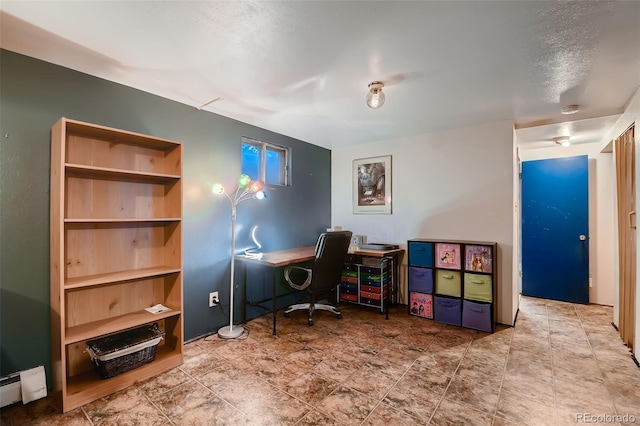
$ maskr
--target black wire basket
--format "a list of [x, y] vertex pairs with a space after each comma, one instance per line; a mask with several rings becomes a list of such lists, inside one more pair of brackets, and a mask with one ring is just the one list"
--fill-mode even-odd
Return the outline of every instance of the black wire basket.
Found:
[[154, 361], [158, 345], [165, 334], [159, 330], [157, 324], [143, 326], [116, 334], [103, 337], [95, 340], [87, 341], [87, 351], [94, 362], [95, 368], [105, 380]]

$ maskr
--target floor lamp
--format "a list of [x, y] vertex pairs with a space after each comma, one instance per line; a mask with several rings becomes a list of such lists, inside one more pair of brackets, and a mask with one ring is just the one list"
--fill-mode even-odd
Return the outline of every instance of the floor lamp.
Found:
[[225, 339], [231, 339], [236, 338], [243, 334], [244, 330], [242, 326], [233, 326], [234, 290], [235, 243], [235, 233], [236, 213], [237, 205], [244, 201], [252, 199], [262, 199], [266, 198], [266, 194], [263, 190], [263, 184], [258, 181], [252, 181], [248, 175], [242, 173], [238, 180], [238, 186], [233, 197], [224, 191], [224, 187], [220, 184], [215, 184], [212, 189], [213, 193], [219, 195], [224, 194], [231, 203], [231, 267], [230, 290], [230, 314], [229, 325], [223, 327], [218, 330], [219, 337]]

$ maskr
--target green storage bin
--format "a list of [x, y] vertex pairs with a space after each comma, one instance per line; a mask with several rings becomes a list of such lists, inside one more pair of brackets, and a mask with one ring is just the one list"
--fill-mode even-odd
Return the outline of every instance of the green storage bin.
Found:
[[482, 275], [480, 274], [464, 273], [464, 298], [466, 299], [479, 301], [492, 302], [493, 300], [493, 284], [491, 275]]
[[436, 294], [457, 297], [461, 297], [461, 273], [458, 271], [444, 270], [436, 269]]

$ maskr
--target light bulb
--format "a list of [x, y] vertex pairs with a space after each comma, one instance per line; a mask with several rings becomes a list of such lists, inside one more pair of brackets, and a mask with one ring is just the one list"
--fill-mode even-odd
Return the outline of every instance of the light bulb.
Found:
[[248, 175], [244, 174], [241, 174], [238, 180], [238, 183], [240, 187], [244, 187], [248, 185], [251, 181], [251, 179]]
[[250, 191], [255, 193], [259, 191], [263, 188], [263, 186], [262, 182], [258, 181], [252, 181], [249, 187]]
[[217, 195], [223, 194], [224, 192], [224, 188], [221, 184], [217, 183], [212, 187], [212, 192]]
[[366, 98], [367, 104], [370, 108], [375, 109], [380, 108], [384, 104], [385, 100], [385, 96], [382, 91], [382, 87], [384, 87], [384, 84], [380, 82], [373, 82], [368, 85], [370, 90]]
[[553, 141], [557, 144], [562, 145], [560, 146], [566, 147], [570, 146], [570, 136], [561, 136], [559, 137], [553, 138]]

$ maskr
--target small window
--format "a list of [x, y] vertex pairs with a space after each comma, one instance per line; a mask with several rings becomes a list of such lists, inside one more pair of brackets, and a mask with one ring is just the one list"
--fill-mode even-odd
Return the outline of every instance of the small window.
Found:
[[289, 148], [279, 146], [244, 137], [242, 139], [242, 173], [248, 175], [254, 180], [259, 180], [268, 184], [289, 186], [288, 165]]

